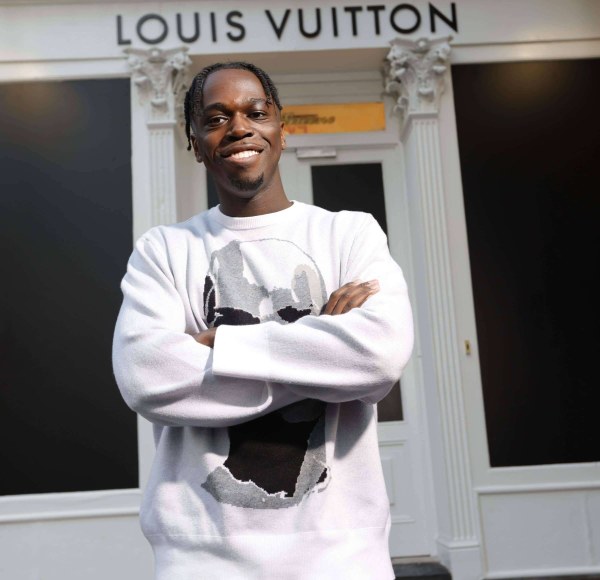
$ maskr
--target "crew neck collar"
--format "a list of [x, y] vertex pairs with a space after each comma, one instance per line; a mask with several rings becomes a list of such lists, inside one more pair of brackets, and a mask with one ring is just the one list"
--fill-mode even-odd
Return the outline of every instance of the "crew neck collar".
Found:
[[298, 212], [301, 204], [293, 200], [289, 200], [293, 203], [288, 208], [275, 212], [248, 217], [234, 217], [225, 215], [220, 209], [219, 205], [210, 209], [210, 217], [211, 217], [226, 227], [230, 229], [242, 230], [259, 228], [272, 225], [288, 219]]

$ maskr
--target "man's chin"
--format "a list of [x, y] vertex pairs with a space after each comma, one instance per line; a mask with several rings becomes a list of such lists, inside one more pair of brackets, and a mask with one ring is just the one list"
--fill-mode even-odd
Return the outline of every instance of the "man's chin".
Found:
[[241, 192], [248, 193], [257, 192], [264, 183], [264, 173], [256, 179], [243, 179], [231, 177], [230, 180], [230, 184], [237, 190]]

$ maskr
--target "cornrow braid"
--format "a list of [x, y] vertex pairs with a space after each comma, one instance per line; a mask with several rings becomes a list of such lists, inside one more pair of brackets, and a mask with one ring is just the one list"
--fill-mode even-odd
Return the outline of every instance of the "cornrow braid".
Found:
[[207, 66], [198, 73], [194, 78], [188, 91], [186, 92], [184, 105], [185, 121], [185, 130], [188, 143], [187, 151], [192, 149], [190, 137], [191, 133], [191, 121], [193, 117], [201, 113], [203, 105], [203, 92], [205, 81], [210, 74], [219, 70], [230, 69], [246, 70], [254, 74], [261, 83], [267, 98], [267, 104], [275, 104], [280, 111], [282, 108], [277, 89], [268, 74], [260, 68], [250, 63], [241, 61], [232, 61], [234, 62], [217, 63]]

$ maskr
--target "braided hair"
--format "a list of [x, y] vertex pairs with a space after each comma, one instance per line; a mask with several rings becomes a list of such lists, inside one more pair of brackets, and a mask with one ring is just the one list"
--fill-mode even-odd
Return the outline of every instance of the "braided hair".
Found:
[[272, 105], [274, 103], [280, 111], [282, 108], [277, 89], [268, 74], [260, 68], [250, 63], [241, 61], [232, 61], [234, 62], [217, 63], [207, 66], [198, 73], [194, 78], [188, 91], [186, 92], [184, 105], [185, 121], [185, 130], [188, 143], [187, 151], [192, 150], [190, 138], [191, 132], [191, 123], [192, 117], [201, 113], [203, 105], [203, 92], [205, 81], [210, 74], [219, 70], [230, 69], [247, 70], [256, 76], [261, 83], [267, 98], [267, 103]]

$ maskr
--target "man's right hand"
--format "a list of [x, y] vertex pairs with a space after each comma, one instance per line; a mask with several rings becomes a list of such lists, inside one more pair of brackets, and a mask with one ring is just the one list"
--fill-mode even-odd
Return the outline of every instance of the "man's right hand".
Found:
[[217, 329], [216, 327], [213, 327], [192, 336], [194, 339], [201, 344], [210, 348], [214, 348], [215, 337]]
[[353, 281], [342, 286], [331, 294], [322, 314], [336, 315], [348, 312], [352, 309], [362, 306], [367, 299], [378, 292], [380, 288], [378, 280], [372, 280], [367, 282]]

